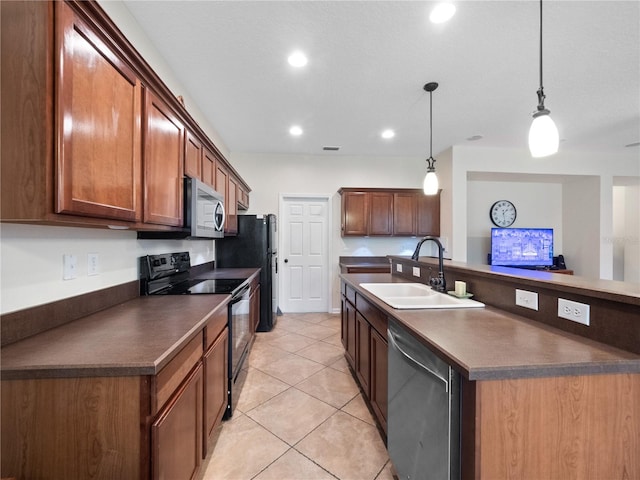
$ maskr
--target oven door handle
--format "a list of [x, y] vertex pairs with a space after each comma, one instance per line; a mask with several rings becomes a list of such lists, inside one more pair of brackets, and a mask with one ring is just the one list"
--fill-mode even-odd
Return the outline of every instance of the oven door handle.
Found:
[[229, 305], [232, 305], [241, 301], [245, 295], [249, 292], [250, 288], [250, 285], [246, 285], [246, 286], [236, 293], [234, 293], [230, 302]]

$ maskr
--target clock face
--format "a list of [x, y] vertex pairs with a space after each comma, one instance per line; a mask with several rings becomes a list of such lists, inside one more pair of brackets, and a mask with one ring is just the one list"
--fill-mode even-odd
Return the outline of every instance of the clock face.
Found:
[[516, 208], [510, 201], [504, 200], [499, 200], [493, 204], [490, 210], [490, 217], [492, 222], [499, 227], [507, 227], [513, 224], [516, 218]]

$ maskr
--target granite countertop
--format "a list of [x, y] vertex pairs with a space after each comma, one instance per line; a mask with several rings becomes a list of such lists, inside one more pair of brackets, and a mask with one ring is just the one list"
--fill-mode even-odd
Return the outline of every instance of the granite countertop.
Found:
[[453, 366], [469, 380], [489, 380], [611, 373], [640, 373], [640, 356], [632, 353], [589, 340], [489, 306], [473, 309], [395, 310], [359, 286], [360, 283], [408, 282], [402, 278], [388, 274], [342, 274], [340, 278], [356, 289], [358, 293], [409, 330], [424, 344]]
[[[142, 296], [3, 347], [0, 351], [2, 379], [51, 378], [67, 377], [155, 375], [190, 341], [202, 331], [211, 315], [226, 307], [231, 297], [227, 294], [206, 295]], [[260, 271], [255, 268], [240, 269], [218, 269], [200, 273], [197, 278], [251, 278]]]

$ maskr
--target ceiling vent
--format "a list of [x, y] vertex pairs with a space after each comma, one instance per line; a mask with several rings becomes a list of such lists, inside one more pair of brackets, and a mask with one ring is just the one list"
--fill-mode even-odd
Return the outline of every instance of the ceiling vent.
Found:
[[323, 146], [323, 150], [326, 151], [339, 151], [341, 147], [339, 146]]

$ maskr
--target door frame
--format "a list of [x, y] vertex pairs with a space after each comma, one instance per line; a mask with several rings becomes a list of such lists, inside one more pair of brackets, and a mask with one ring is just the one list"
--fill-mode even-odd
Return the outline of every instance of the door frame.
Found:
[[[278, 233], [278, 243], [279, 247], [278, 258], [278, 262], [281, 264], [283, 239], [283, 227], [285, 212], [285, 202], [289, 199], [302, 199], [306, 201], [322, 200], [327, 202], [327, 261], [325, 266], [327, 294], [327, 313], [333, 313], [332, 277], [331, 260], [333, 257], [333, 244], [331, 230], [333, 223], [333, 217], [332, 194], [292, 193], [279, 193], [278, 210], [279, 224]], [[283, 283], [284, 281], [284, 275], [278, 274], [278, 296], [281, 296], [284, 289]], [[281, 271], [282, 265], [278, 265]], [[278, 298], [278, 304], [280, 304], [280, 298]]]

